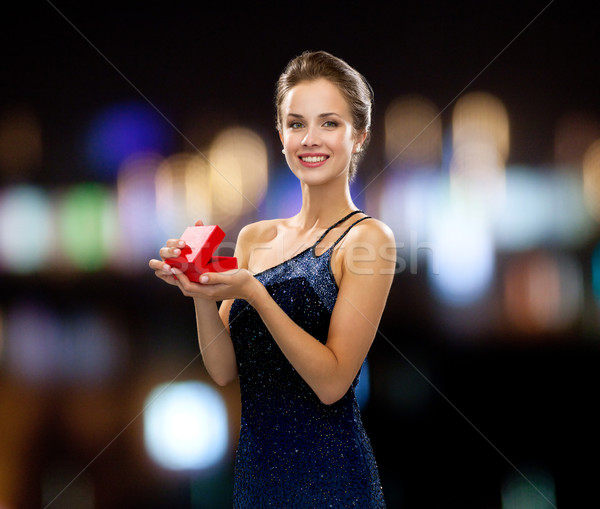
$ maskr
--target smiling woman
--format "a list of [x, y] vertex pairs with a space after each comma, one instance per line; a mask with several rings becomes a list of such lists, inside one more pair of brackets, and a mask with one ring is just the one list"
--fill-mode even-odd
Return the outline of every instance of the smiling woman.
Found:
[[[291, 60], [278, 81], [275, 100], [277, 113], [277, 128], [280, 133], [283, 131], [284, 123], [282, 116], [285, 112], [284, 103], [294, 88], [301, 84], [307, 84], [319, 81], [324, 81], [336, 88], [337, 95], [341, 95], [350, 114], [351, 125], [355, 133], [364, 134], [364, 138], [353, 154], [349, 172], [350, 180], [354, 176], [359, 162], [370, 139], [370, 131], [374, 92], [367, 80], [357, 71], [342, 61], [323, 51], [311, 53], [307, 52], [303, 56], [310, 55], [310, 58], [297, 58]], [[331, 113], [325, 111], [320, 114], [325, 117]]]
[[160, 251], [161, 260], [149, 261], [157, 276], [194, 299], [199, 343], [205, 367], [216, 383], [222, 386], [239, 379], [242, 410], [240, 436], [235, 465], [234, 508], [267, 507], [386, 507], [373, 450], [361, 419], [355, 391], [362, 366], [373, 341], [387, 299], [395, 268], [395, 257], [365, 256], [365, 252], [388, 253], [395, 244], [390, 228], [357, 208], [350, 197], [349, 183], [369, 136], [372, 94], [366, 80], [345, 62], [325, 52], [305, 53], [292, 60], [279, 79], [276, 98], [278, 131], [289, 167], [298, 180], [302, 191], [302, 203], [297, 215], [250, 224], [240, 231], [235, 252], [240, 270], [204, 274], [199, 283], [190, 282], [185, 275], [169, 266], [169, 259], [178, 256], [185, 245], [178, 239], [170, 239]]
[[[316, 184], [319, 179], [327, 179], [333, 176], [343, 180], [349, 177], [345, 173], [350, 171], [352, 154], [358, 154], [367, 135], [367, 131], [354, 132], [350, 107], [336, 85], [323, 78], [312, 81], [302, 82], [291, 89], [280, 106], [283, 124], [279, 133], [289, 167], [300, 180]], [[329, 171], [302, 173], [303, 168], [321, 168]]]

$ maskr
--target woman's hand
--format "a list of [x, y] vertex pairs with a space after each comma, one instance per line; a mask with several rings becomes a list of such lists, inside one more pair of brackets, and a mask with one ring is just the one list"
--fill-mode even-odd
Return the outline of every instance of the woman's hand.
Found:
[[175, 283], [180, 289], [185, 296], [214, 301], [221, 301], [231, 299], [243, 299], [251, 303], [259, 297], [261, 290], [264, 290], [264, 286], [246, 269], [236, 269], [224, 272], [208, 272], [201, 275], [199, 283], [191, 282], [187, 276], [180, 270], [173, 268], [171, 277], [175, 277]]
[[172, 268], [168, 263], [169, 258], [175, 258], [179, 256], [181, 252], [181, 248], [185, 247], [185, 242], [178, 239], [171, 239], [166, 242], [166, 246], [162, 247], [159, 252], [162, 260], [151, 259], [149, 263], [149, 267], [154, 270], [156, 276], [171, 285], [177, 285], [177, 280], [172, 272]]
[[[168, 263], [168, 258], [177, 258], [181, 253], [181, 249], [185, 247], [185, 242], [180, 239], [169, 239], [166, 243], [166, 245], [159, 250], [159, 254], [162, 260], [151, 259], [149, 263], [149, 267], [154, 270], [156, 276], [169, 284], [177, 286], [177, 279], [173, 273], [172, 268]], [[195, 222], [195, 226], [204, 226], [203, 221], [199, 220]]]

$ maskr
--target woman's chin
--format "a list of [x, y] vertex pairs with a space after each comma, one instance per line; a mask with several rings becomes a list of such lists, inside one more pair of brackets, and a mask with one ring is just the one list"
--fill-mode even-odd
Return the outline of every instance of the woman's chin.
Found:
[[319, 168], [312, 169], [306, 168], [292, 170], [297, 179], [303, 184], [310, 186], [321, 186], [326, 184], [343, 182], [348, 180], [348, 171], [344, 170], [334, 173], [331, 171], [324, 171]]

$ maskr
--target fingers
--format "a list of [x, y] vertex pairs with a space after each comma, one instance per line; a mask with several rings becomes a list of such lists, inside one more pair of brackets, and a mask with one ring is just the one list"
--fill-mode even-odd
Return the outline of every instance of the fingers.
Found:
[[171, 239], [167, 241], [165, 248], [164, 246], [159, 250], [159, 254], [163, 259], [170, 258], [175, 258], [181, 255], [181, 249], [185, 247], [185, 241], [178, 239]]
[[[185, 273], [178, 269], [172, 269], [177, 285], [185, 296], [190, 297], [197, 297], [209, 300], [222, 300], [220, 293], [223, 291], [223, 285], [213, 280], [214, 282], [210, 284], [206, 284], [205, 281], [206, 277], [209, 273], [206, 273], [201, 276], [199, 283], [192, 282]], [[216, 274], [210, 273], [212, 277]]]
[[163, 273], [164, 275], [168, 275], [172, 274], [171, 269], [172, 269], [170, 265], [161, 260], [160, 260], [153, 259], [149, 261], [149, 267], [155, 271], [156, 272]]
[[179, 239], [170, 239], [166, 241], [166, 246], [170, 248], [181, 248], [185, 247], [185, 243], [183, 240]]
[[[184, 241], [180, 239], [168, 239], [164, 247], [159, 250], [160, 255], [163, 260], [169, 258], [175, 258], [181, 255], [181, 250], [187, 245]], [[198, 220], [195, 222], [195, 226], [204, 226], [203, 220]]]
[[202, 286], [196, 283], [190, 281], [186, 274], [178, 269], [172, 269], [172, 274], [173, 272], [176, 284], [180, 289], [184, 296], [189, 297], [200, 297], [205, 298], [209, 296], [204, 292], [202, 290]]
[[225, 283], [228, 281], [222, 276], [227, 273], [207, 272], [201, 275], [199, 279], [199, 283], [207, 285], [212, 285]]
[[154, 272], [155, 276], [171, 285], [176, 285], [176, 281], [171, 268], [168, 264], [166, 264], [161, 260], [154, 259], [149, 261], [149, 266]]

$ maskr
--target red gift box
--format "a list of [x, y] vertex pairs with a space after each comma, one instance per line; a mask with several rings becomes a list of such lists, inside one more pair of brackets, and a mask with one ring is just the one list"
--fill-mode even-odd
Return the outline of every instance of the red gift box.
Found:
[[222, 272], [238, 268], [236, 257], [212, 256], [215, 250], [225, 237], [225, 233], [216, 225], [209, 226], [198, 226], [188, 227], [180, 238], [186, 243], [185, 247], [181, 249], [180, 257], [167, 259], [167, 263], [171, 266], [179, 269], [186, 274], [190, 281], [198, 282], [201, 274], [208, 272]]

